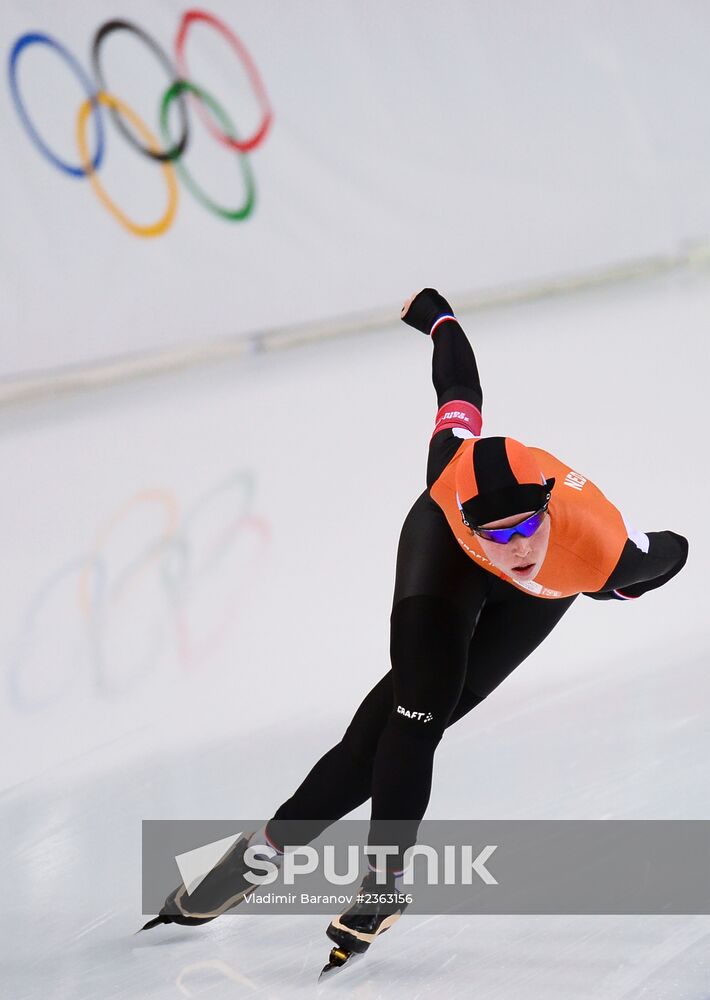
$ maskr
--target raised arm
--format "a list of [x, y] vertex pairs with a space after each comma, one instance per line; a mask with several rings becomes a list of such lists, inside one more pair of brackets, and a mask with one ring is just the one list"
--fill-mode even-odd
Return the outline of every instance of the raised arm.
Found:
[[474, 352], [449, 303], [434, 289], [426, 288], [406, 301], [402, 308], [401, 317], [404, 322], [430, 337], [433, 342], [432, 377], [439, 405], [434, 431], [430, 444], [427, 471], [427, 484], [430, 488], [455, 453], [464, 438], [480, 435], [482, 426], [482, 409], [483, 395]]
[[405, 302], [400, 315], [404, 322], [431, 337], [433, 344], [432, 375], [439, 407], [454, 400], [463, 400], [472, 404], [481, 412], [483, 397], [477, 365], [473, 350], [463, 330], [456, 319], [448, 301], [434, 289], [426, 288]]

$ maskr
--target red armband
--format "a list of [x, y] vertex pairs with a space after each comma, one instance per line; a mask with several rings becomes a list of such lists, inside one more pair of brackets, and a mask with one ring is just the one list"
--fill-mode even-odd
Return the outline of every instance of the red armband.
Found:
[[482, 427], [482, 414], [476, 406], [464, 400], [453, 400], [440, 407], [436, 415], [435, 425], [432, 437], [442, 430], [459, 428], [467, 430], [475, 437], [480, 436]]

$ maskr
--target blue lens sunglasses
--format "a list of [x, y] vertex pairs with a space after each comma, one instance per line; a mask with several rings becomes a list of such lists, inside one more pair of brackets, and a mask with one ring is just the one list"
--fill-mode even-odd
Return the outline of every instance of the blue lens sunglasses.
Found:
[[502, 544], [508, 543], [516, 533], [528, 538], [532, 536], [539, 528], [543, 521], [549, 505], [549, 500], [545, 505], [522, 522], [511, 527], [494, 529], [484, 529], [472, 526], [468, 522], [463, 520], [473, 533], [487, 540]]

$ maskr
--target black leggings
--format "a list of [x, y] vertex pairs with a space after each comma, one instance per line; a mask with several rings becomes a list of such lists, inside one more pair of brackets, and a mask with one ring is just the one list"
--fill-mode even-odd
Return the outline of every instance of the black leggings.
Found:
[[[446, 729], [480, 703], [542, 642], [576, 598], [550, 600], [530, 596], [476, 565], [460, 548], [439, 508], [425, 492], [418, 498], [404, 522], [398, 552], [390, 638], [391, 668], [364, 698], [340, 742], [322, 756], [292, 796], [282, 804], [268, 824], [268, 836], [278, 845], [307, 842], [366, 800], [372, 798], [370, 844], [398, 843], [401, 853], [416, 840], [416, 831], [429, 802], [434, 753]], [[389, 820], [408, 821], [398, 827], [398, 839], [393, 840], [387, 825]], [[300, 820], [298, 828], [289, 835], [289, 820]]]

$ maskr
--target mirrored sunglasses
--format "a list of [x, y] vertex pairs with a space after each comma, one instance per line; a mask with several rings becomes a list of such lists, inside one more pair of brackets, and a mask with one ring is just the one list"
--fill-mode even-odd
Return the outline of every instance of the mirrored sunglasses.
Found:
[[520, 523], [511, 527], [494, 529], [485, 529], [471, 526], [471, 530], [476, 534], [487, 540], [503, 544], [508, 543], [515, 534], [519, 534], [527, 538], [532, 536], [538, 529], [542, 523], [548, 507], [546, 503], [542, 508]]

